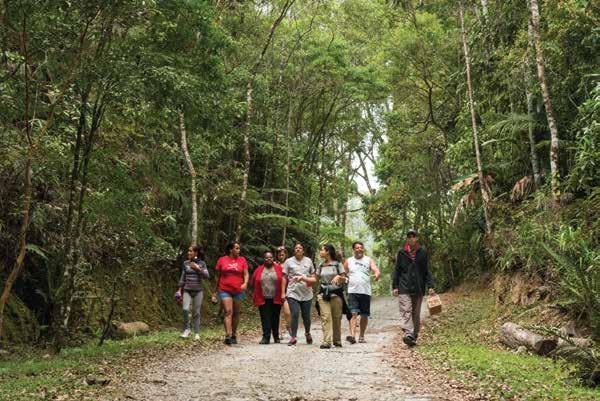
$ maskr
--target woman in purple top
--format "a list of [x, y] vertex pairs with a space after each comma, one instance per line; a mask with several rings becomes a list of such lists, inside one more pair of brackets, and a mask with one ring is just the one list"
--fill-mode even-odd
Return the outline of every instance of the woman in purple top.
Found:
[[182, 270], [176, 295], [178, 299], [183, 299], [183, 306], [184, 328], [181, 337], [186, 339], [191, 335], [190, 324], [190, 307], [193, 307], [194, 335], [195, 340], [199, 340], [200, 316], [203, 293], [202, 281], [209, 278], [209, 273], [206, 265], [204, 261], [204, 249], [200, 246], [189, 246], [187, 253], [187, 260], [183, 262]]

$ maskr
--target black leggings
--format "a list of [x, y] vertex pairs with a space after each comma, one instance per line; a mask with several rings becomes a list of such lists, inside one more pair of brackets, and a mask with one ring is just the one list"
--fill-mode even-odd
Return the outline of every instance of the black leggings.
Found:
[[275, 304], [272, 299], [265, 299], [265, 304], [259, 306], [259, 309], [262, 326], [263, 338], [266, 339], [270, 339], [272, 333], [274, 339], [279, 339], [279, 322], [280, 318], [281, 304]]
[[312, 300], [304, 301], [299, 301], [292, 298], [287, 299], [290, 308], [291, 316], [291, 336], [296, 338], [299, 322], [299, 315], [301, 314], [305, 329], [305, 333], [310, 333], [311, 319], [311, 308]]

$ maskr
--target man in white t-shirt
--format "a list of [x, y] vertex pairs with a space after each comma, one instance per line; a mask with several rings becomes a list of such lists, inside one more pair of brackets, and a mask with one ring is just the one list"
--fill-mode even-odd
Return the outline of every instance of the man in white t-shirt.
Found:
[[360, 330], [359, 343], [365, 343], [364, 337], [370, 315], [371, 287], [371, 279], [370, 275], [371, 271], [375, 274], [375, 281], [379, 280], [380, 275], [380, 271], [373, 260], [369, 257], [364, 255], [364, 243], [357, 241], [352, 244], [352, 247], [354, 256], [347, 259], [344, 265], [348, 279], [348, 302], [352, 317], [350, 323], [350, 335], [345, 338], [352, 344], [356, 343], [355, 334], [357, 316], [360, 315]]

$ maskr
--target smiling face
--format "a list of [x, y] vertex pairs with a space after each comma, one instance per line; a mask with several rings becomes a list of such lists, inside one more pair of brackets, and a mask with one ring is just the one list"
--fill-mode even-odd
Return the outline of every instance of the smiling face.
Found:
[[270, 252], [266, 252], [264, 255], [264, 263], [266, 267], [270, 268], [274, 263], [274, 258], [272, 253]]
[[413, 247], [417, 244], [417, 241], [418, 239], [416, 234], [408, 234], [407, 237], [407, 241], [408, 245], [412, 248]]
[[190, 246], [188, 249], [187, 254], [188, 260], [192, 260], [196, 257], [196, 253], [193, 247]]
[[364, 248], [363, 244], [357, 243], [356, 243], [353, 248], [353, 251], [355, 258], [362, 258], [364, 254]]

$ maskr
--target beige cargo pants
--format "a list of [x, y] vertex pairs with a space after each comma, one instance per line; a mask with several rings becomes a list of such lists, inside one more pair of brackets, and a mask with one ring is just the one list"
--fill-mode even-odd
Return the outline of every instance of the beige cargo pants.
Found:
[[420, 316], [422, 302], [424, 297], [421, 295], [398, 294], [400, 317], [400, 326], [404, 332], [404, 336], [409, 335], [413, 336], [415, 340], [418, 338], [420, 327]]

